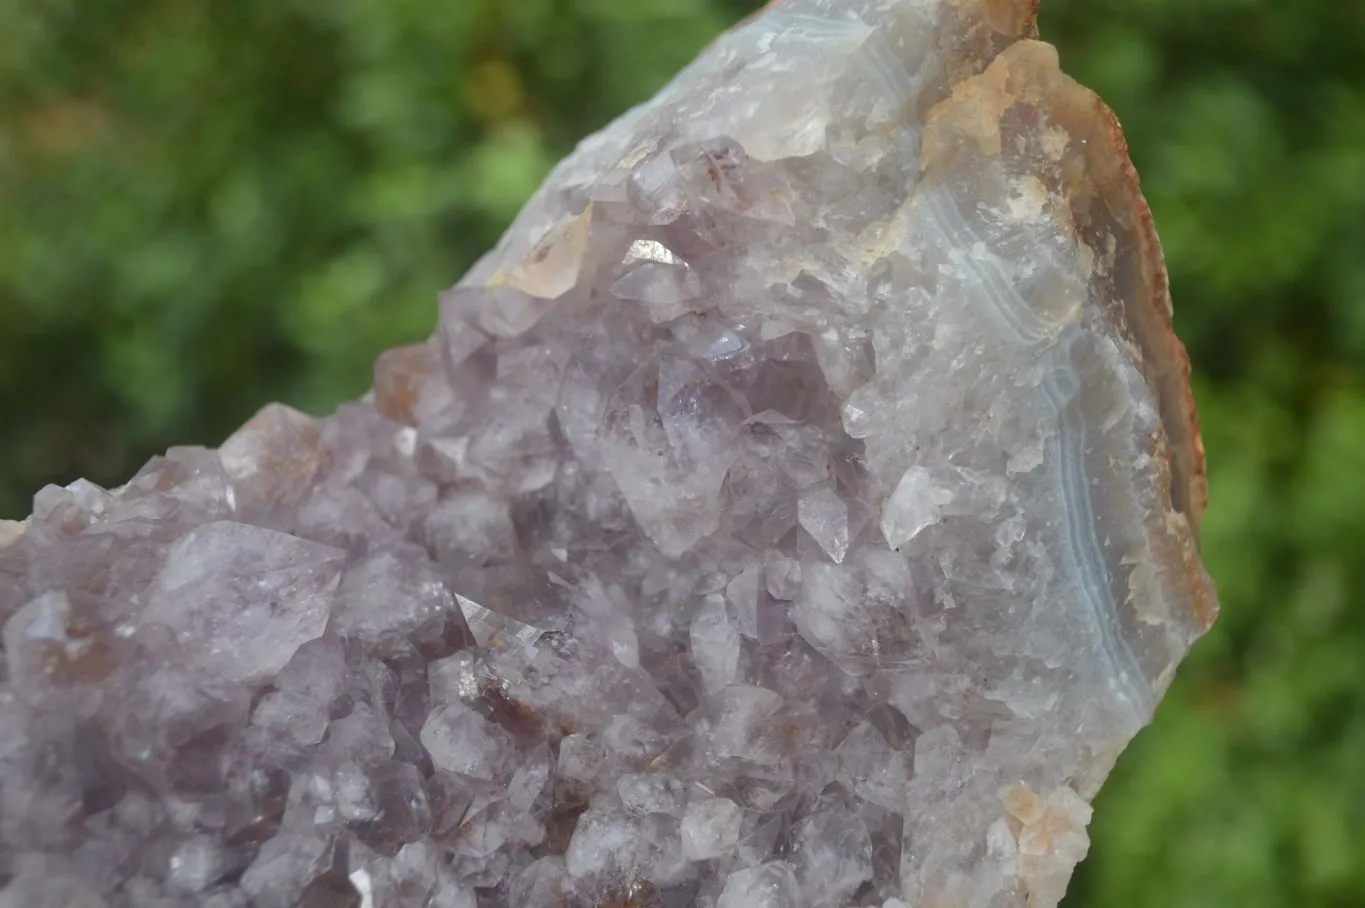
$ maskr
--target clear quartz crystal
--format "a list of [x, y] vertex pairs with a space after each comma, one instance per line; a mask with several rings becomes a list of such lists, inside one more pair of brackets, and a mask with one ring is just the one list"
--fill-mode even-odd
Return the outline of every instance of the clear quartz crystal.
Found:
[[113, 492], [83, 481], [39, 491], [30, 518], [0, 526], [0, 905], [426, 908], [995, 908], [1055, 905], [1088, 845], [1089, 801], [1217, 610], [1196, 546], [1205, 488], [1183, 349], [1173, 335], [1160, 250], [1113, 115], [1059, 71], [1053, 49], [1036, 41], [1029, 0], [783, 0], [720, 38], [656, 97], [586, 141], [554, 171], [495, 248], [441, 299], [436, 335], [378, 359], [373, 393], [321, 420], [271, 404], [216, 450], [176, 447]]
[[681, 824], [682, 854], [690, 860], [699, 861], [720, 858], [734, 850], [738, 843], [742, 820], [742, 812], [734, 802], [724, 798], [709, 798], [689, 804]]

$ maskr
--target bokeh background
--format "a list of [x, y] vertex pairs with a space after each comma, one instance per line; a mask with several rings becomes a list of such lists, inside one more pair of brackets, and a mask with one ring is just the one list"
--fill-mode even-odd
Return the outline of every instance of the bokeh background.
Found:
[[[378, 351], [425, 335], [434, 323], [434, 296], [491, 244], [548, 168], [580, 137], [649, 95], [713, 36], [758, 4], [748, 0], [0, 0], [0, 516], [21, 517], [40, 485], [86, 477], [117, 484], [153, 453], [178, 442], [215, 444], [262, 403], [277, 398], [318, 413], [364, 391]], [[1180, 331], [1193, 353], [1213, 495], [1203, 536], [1208, 564], [1220, 586], [1225, 615], [1187, 664], [1154, 724], [1127, 753], [1099, 801], [1092, 850], [1068, 897], [1068, 908], [1239, 908], [1365, 905], [1365, 3], [1343, 0], [1043, 0], [1043, 36], [1060, 46], [1066, 68], [1103, 94], [1123, 120], [1168, 252]]]

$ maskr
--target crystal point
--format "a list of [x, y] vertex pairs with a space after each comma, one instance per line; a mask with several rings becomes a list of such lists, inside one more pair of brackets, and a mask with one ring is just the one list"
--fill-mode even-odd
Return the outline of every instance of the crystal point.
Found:
[[717, 40], [655, 98], [579, 145], [527, 205], [497, 246], [441, 298], [435, 336], [379, 358], [373, 393], [321, 420], [272, 404], [214, 451], [176, 447], [113, 492], [83, 482], [41, 490], [28, 520], [0, 524], [0, 904], [574, 908], [629, 904], [706, 908], [990, 908], [1055, 906], [1088, 845], [1089, 804], [1122, 748], [1151, 717], [1181, 658], [1217, 612], [1196, 544], [1206, 491], [1185, 355], [1174, 334], [1160, 249], [1116, 120], [1036, 39], [1031, 0], [782, 0]]

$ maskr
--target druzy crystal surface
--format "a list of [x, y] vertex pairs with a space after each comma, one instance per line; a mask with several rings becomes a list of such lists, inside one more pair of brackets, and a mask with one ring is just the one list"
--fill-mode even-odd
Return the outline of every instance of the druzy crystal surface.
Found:
[[1090, 802], [1119, 752], [1151, 715], [1178, 662], [1217, 609], [1196, 549], [1204, 481], [1183, 350], [1173, 335], [1161, 255], [1116, 123], [1099, 101], [1060, 73], [1053, 49], [1033, 39], [1033, 9], [1007, 0], [787, 0], [721, 38], [657, 97], [584, 142], [550, 177], [494, 250], [440, 300], [439, 328], [429, 341], [383, 355], [371, 394], [322, 420], [270, 405], [218, 449], [174, 448], [113, 492], [83, 482], [39, 492], [27, 522], [0, 525], [0, 907], [313, 908], [987, 908], [1055, 905], [1086, 848]]

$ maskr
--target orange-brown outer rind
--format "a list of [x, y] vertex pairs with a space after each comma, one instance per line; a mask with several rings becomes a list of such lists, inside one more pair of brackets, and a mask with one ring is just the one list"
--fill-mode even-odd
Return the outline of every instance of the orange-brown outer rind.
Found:
[[1124, 302], [1120, 327], [1137, 346], [1140, 355], [1139, 368], [1157, 396], [1171, 470], [1173, 504], [1197, 530], [1208, 500], [1205, 458], [1190, 380], [1191, 368], [1186, 348], [1175, 333], [1168, 274], [1151, 210], [1141, 190], [1140, 180], [1117, 115], [1094, 93], [1072, 82], [1077, 89], [1051, 111], [1073, 136], [1084, 140], [1092, 192], [1108, 211], [1118, 242], [1114, 274], [1116, 297]]

